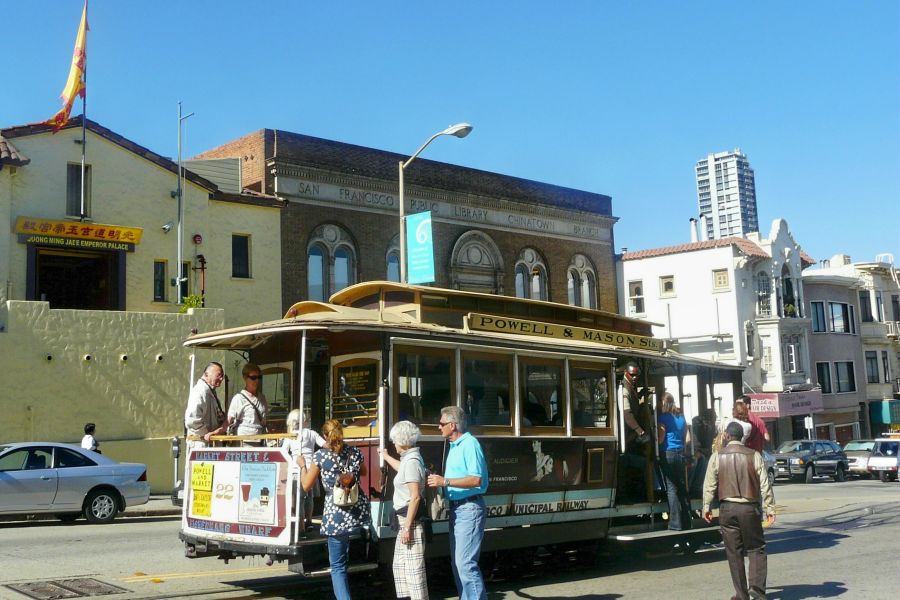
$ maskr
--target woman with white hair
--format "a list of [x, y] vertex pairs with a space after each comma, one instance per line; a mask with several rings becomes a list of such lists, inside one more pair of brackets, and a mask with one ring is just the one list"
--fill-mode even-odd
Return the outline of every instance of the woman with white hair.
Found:
[[[312, 464], [312, 457], [317, 448], [324, 447], [326, 442], [323, 437], [313, 430], [307, 427], [300, 429], [300, 409], [293, 409], [288, 415], [286, 423], [288, 432], [296, 434], [295, 438], [284, 438], [282, 445], [300, 466], [300, 457], [305, 458], [301, 467], [301, 478], [305, 473], [306, 469], [305, 465]], [[321, 489], [317, 481], [309, 492], [305, 493], [303, 506], [306, 528], [310, 527], [313, 514], [314, 499], [321, 495]]]
[[421, 519], [425, 515], [426, 505], [423, 497], [426, 487], [426, 472], [424, 462], [419, 449], [416, 445], [421, 433], [419, 428], [410, 421], [400, 421], [391, 428], [389, 436], [399, 456], [399, 460], [390, 455], [386, 449], [379, 449], [381, 456], [398, 473], [393, 481], [393, 504], [398, 530], [393, 559], [393, 573], [397, 597], [415, 600], [428, 600], [428, 595], [424, 557], [425, 545], [425, 536]]

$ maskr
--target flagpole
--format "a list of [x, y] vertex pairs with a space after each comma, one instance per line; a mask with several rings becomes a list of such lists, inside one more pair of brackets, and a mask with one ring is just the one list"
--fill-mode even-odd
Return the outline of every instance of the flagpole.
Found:
[[[82, 115], [81, 163], [81, 188], [80, 221], [83, 222], [86, 216], [86, 208], [85, 204], [86, 188], [85, 176], [86, 168], [86, 82], [87, 78], [86, 59], [83, 65], [83, 85], [82, 102], [83, 106]], [[84, 11], [85, 23], [87, 24], [88, 1], [85, 0]], [[84, 35], [83, 52], [86, 56], [87, 35]]]

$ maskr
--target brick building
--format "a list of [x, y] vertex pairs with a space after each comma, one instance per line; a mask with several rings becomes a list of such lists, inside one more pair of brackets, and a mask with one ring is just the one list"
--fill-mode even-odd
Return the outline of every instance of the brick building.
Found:
[[[549, 300], [617, 312], [617, 300], [613, 246], [613, 218], [609, 196], [417, 158], [405, 171], [406, 215], [432, 210], [436, 286]], [[197, 161], [239, 157], [243, 188], [276, 196], [288, 202], [282, 213], [282, 302], [285, 310], [299, 299], [324, 299], [345, 286], [364, 280], [399, 280], [398, 163], [409, 156], [277, 130], [262, 129], [196, 156]]]

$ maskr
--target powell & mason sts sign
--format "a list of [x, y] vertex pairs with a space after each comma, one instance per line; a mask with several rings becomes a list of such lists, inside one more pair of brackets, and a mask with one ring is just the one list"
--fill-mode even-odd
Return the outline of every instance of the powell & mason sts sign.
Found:
[[664, 342], [649, 336], [564, 325], [475, 313], [469, 313], [467, 320], [469, 329], [474, 330], [536, 336], [561, 340], [574, 340], [661, 352], [665, 350]]

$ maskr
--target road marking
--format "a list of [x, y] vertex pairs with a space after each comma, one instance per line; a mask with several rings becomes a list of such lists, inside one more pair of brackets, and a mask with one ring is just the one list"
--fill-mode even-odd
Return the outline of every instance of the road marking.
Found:
[[287, 572], [287, 565], [271, 566], [251, 567], [236, 569], [223, 569], [212, 571], [204, 571], [161, 574], [137, 574], [133, 576], [118, 579], [123, 582], [133, 583], [144, 582], [157, 582], [153, 580], [162, 580], [162, 581], [195, 577], [216, 577], [224, 574], [229, 575], [243, 574], [263, 572], [276, 573]]

